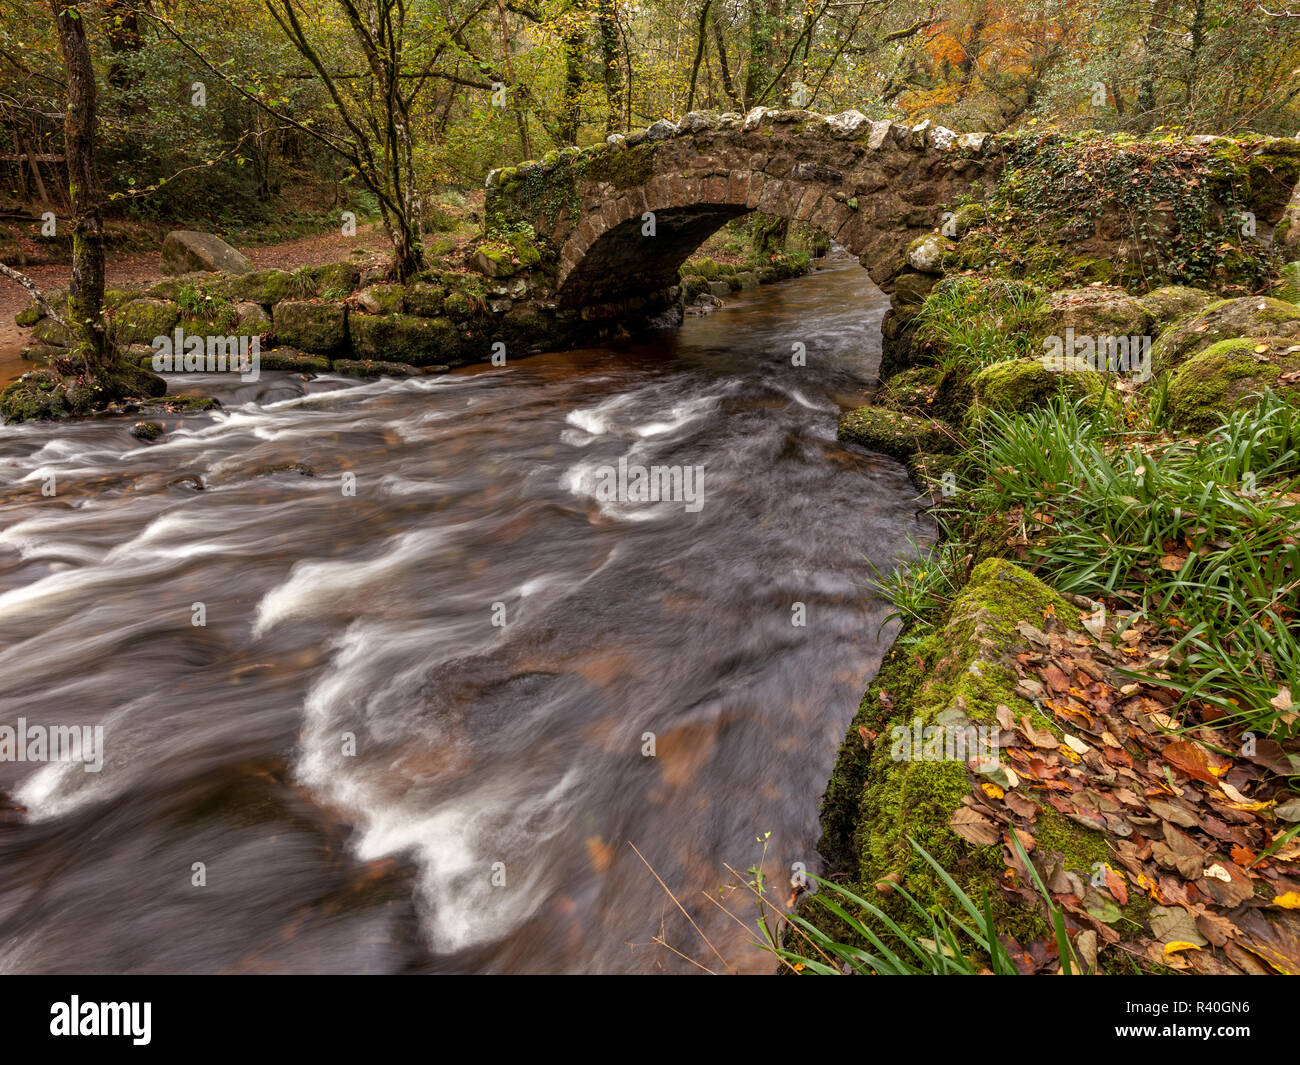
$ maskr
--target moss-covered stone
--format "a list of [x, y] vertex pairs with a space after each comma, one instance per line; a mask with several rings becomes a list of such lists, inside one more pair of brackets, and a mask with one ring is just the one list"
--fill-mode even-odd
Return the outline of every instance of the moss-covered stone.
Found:
[[277, 342], [314, 354], [327, 355], [345, 352], [347, 344], [346, 310], [343, 304], [285, 301], [276, 305], [273, 311], [273, 327]]
[[231, 280], [226, 287], [229, 295], [233, 298], [269, 306], [299, 295], [299, 287], [290, 273], [280, 269], [265, 269], [251, 272]]
[[314, 292], [326, 300], [345, 300], [355, 289], [360, 279], [360, 272], [356, 265], [347, 261], [338, 262], [311, 267], [310, 271]]
[[15, 322], [19, 327], [29, 328], [37, 324], [45, 315], [43, 309], [33, 301], [15, 316]]
[[923, 365], [909, 368], [890, 378], [873, 399], [873, 405], [925, 417], [935, 415], [934, 404], [937, 387], [942, 374], [938, 367]]
[[1153, 329], [1157, 331], [1170, 322], [1182, 316], [1198, 312], [1218, 300], [1214, 294], [1203, 289], [1185, 286], [1165, 286], [1150, 291], [1139, 297], [1139, 302], [1149, 312]]
[[903, 272], [895, 280], [891, 301], [894, 308], [919, 308], [939, 280], [934, 274], [909, 270]]
[[406, 286], [393, 283], [382, 283], [366, 286], [357, 296], [357, 302], [368, 314], [401, 314], [406, 308]]
[[1233, 410], [1249, 402], [1252, 395], [1267, 387], [1277, 387], [1280, 376], [1300, 371], [1300, 342], [1293, 338], [1263, 337], [1259, 338], [1235, 338], [1218, 342], [1192, 356], [1174, 371], [1170, 380], [1168, 395], [1170, 413], [1176, 425], [1191, 431], [1202, 432], [1211, 429]]
[[131, 301], [122, 306], [113, 316], [113, 329], [116, 342], [122, 345], [141, 344], [151, 344], [156, 337], [169, 335], [180, 318], [180, 307], [173, 302], [149, 298], [144, 298]]
[[854, 443], [904, 460], [919, 451], [934, 453], [951, 453], [958, 449], [958, 441], [951, 429], [942, 422], [876, 406], [866, 406], [849, 412], [841, 417], [838, 428], [838, 438], [843, 441]]
[[272, 327], [272, 319], [270, 314], [259, 304], [252, 302], [242, 302], [235, 305], [235, 313], [237, 317], [237, 326], [240, 333], [249, 336], [257, 336], [268, 332]]
[[1176, 367], [1197, 353], [1221, 341], [1241, 337], [1300, 336], [1300, 307], [1284, 301], [1266, 297], [1253, 296], [1214, 302], [1195, 314], [1184, 315], [1162, 332], [1151, 346], [1152, 370], [1158, 374]]
[[65, 348], [71, 345], [72, 339], [70, 331], [51, 318], [42, 318], [35, 324], [32, 334], [34, 340], [41, 344]]
[[418, 366], [457, 361], [460, 351], [460, 337], [454, 325], [446, 318], [423, 318], [412, 315], [355, 315], [351, 320], [352, 351], [361, 359], [407, 363]]
[[119, 359], [113, 365], [91, 376], [62, 376], [53, 369], [34, 370], [23, 375], [0, 392], [0, 417], [11, 423], [71, 416], [85, 416], [102, 409], [115, 400], [163, 396], [166, 391], [166, 382], [158, 375]]
[[404, 377], [420, 375], [421, 370], [415, 366], [398, 362], [367, 360], [339, 359], [334, 361], [332, 369], [334, 373], [358, 377], [376, 377], [385, 376]]
[[[926, 904], [942, 900], [945, 894], [928, 866], [907, 842], [910, 836], [936, 858], [972, 898], [980, 898], [1002, 871], [1001, 847], [969, 844], [950, 830], [949, 820], [975, 782], [964, 761], [899, 758], [892, 740], [894, 728], [983, 726], [996, 729], [998, 705], [1007, 705], [1016, 717], [1026, 715], [1037, 728], [1059, 729], [1019, 693], [1012, 656], [1021, 646], [1017, 626], [1023, 621], [1040, 627], [1049, 613], [1068, 629], [1078, 627], [1078, 612], [1024, 569], [995, 557], [978, 564], [948, 611], [930, 628], [909, 633], [910, 643], [896, 643], [866, 694], [839, 753], [821, 809], [823, 833], [819, 848], [835, 874], [846, 876], [853, 888], [910, 927], [916, 921], [896, 894], [878, 893], [873, 885], [889, 876]], [[1000, 927], [1045, 931], [1038, 912], [1012, 911], [1009, 903], [993, 895]], [[1061, 820], [1061, 847], [1089, 854], [1097, 842], [1081, 839], [1088, 831]], [[879, 737], [868, 750], [858, 729], [874, 730]]]
[[985, 412], [991, 410], [1007, 414], [1043, 406], [1060, 394], [1071, 400], [1086, 400], [1093, 409], [1108, 401], [1109, 392], [1107, 375], [1088, 369], [1060, 371], [1049, 368], [1042, 359], [1004, 361], [984, 367], [971, 377], [970, 384], [974, 400], [965, 419], [968, 426], [976, 423]]
[[444, 291], [442, 285], [428, 282], [416, 282], [406, 286], [405, 301], [405, 312], [422, 317], [435, 318], [444, 315]]
[[259, 355], [259, 369], [266, 371], [281, 371], [301, 373], [325, 373], [331, 370], [331, 362], [326, 356], [306, 354], [288, 347], [276, 347]]
[[1067, 328], [1073, 329], [1075, 336], [1085, 335], [1094, 337], [1146, 335], [1151, 319], [1151, 312], [1142, 301], [1129, 295], [1123, 289], [1108, 287], [1089, 287], [1077, 289], [1067, 289], [1051, 293], [1047, 299], [1042, 326], [1045, 335], [1063, 336]]
[[489, 278], [500, 279], [512, 277], [522, 268], [522, 264], [515, 260], [513, 246], [503, 243], [486, 242], [478, 247], [471, 258], [473, 268]]

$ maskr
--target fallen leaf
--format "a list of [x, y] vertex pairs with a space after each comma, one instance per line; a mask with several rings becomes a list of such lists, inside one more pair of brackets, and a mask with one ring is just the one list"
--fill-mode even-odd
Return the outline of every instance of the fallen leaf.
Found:
[[948, 826], [959, 836], [969, 842], [979, 845], [990, 845], [997, 842], [1000, 837], [999, 829], [991, 822], [975, 811], [965, 807], [961, 807], [954, 811]]
[[1182, 740], [1172, 742], [1165, 747], [1162, 753], [1164, 760], [1187, 776], [1212, 784], [1217, 783], [1217, 778], [1210, 770], [1206, 752], [1196, 744], [1189, 741]]

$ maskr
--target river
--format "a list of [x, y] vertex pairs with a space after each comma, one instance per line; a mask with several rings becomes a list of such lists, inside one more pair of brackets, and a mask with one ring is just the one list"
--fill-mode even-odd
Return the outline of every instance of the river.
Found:
[[[773, 963], [706, 892], [753, 927], [753, 904], [719, 890], [766, 851], [765, 874], [783, 902], [794, 862], [816, 871], [817, 807], [838, 743], [893, 631], [866, 589], [871, 567], [934, 535], [899, 462], [836, 444], [836, 417], [873, 387], [886, 299], [852, 261], [738, 296], [715, 314], [649, 338], [416, 379], [365, 382], [266, 373], [255, 385], [216, 375], [185, 382], [223, 399], [223, 411], [170, 417], [157, 443], [131, 437], [132, 418], [0, 428], [0, 726], [103, 726], [103, 765], [0, 761], [0, 787], [23, 812], [0, 812], [0, 972], [698, 972], [654, 936], [711, 970], [772, 971]], [[698, 504], [606, 500], [600, 479], [619, 463], [702, 468]], [[646, 862], [688, 910], [716, 953], [684, 919]]]

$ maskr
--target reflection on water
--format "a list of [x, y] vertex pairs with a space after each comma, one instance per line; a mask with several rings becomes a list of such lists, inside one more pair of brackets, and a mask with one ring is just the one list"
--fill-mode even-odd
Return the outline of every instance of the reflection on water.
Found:
[[[644, 343], [562, 353], [445, 377], [364, 383], [268, 374], [254, 386], [212, 376], [225, 411], [171, 418], [161, 441], [145, 446], [129, 436], [130, 419], [0, 431], [0, 724], [103, 725], [105, 768], [0, 762], [0, 787], [28, 812], [0, 820], [0, 971], [686, 971], [690, 966], [650, 941], [657, 933], [702, 961], [708, 953], [631, 848], [634, 843], [737, 970], [771, 969], [741, 929], [702, 896], [759, 858], [756, 836], [771, 831], [767, 872], [784, 883], [797, 860], [816, 868], [817, 806], [836, 747], [890, 633], [864, 589], [869, 560], [887, 566], [907, 538], [931, 536], [900, 465], [835, 443], [836, 414], [873, 382], [884, 300], [854, 263], [757, 293]], [[600, 468], [627, 463], [703, 467], [704, 507], [597, 499]], [[807, 367], [791, 366], [792, 344], [806, 345]]]

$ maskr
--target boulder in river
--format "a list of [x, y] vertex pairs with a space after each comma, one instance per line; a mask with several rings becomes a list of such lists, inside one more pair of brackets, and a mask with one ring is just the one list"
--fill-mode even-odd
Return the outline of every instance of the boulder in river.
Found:
[[174, 275], [197, 271], [217, 271], [233, 274], [244, 274], [252, 271], [252, 264], [245, 256], [216, 235], [194, 231], [171, 231], [164, 240], [161, 255], [161, 268], [164, 273]]

